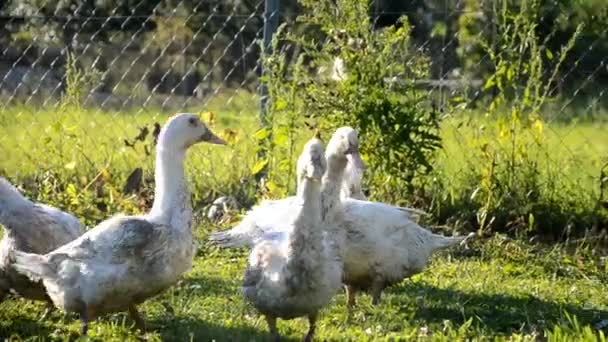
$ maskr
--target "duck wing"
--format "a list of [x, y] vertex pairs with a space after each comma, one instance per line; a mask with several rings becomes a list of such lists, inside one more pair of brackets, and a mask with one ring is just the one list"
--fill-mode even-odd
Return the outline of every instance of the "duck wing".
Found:
[[208, 240], [213, 244], [225, 248], [246, 247], [252, 247], [256, 242], [267, 234], [287, 232], [291, 231], [291, 225], [285, 223], [291, 222], [297, 213], [298, 205], [294, 196], [279, 200], [265, 201], [249, 210], [239, 224], [230, 230], [212, 233]]

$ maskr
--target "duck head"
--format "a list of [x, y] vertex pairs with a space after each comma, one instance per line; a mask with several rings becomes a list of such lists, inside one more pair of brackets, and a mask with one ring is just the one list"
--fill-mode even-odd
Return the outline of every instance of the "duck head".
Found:
[[300, 181], [306, 179], [320, 182], [326, 170], [327, 166], [323, 144], [320, 139], [314, 138], [306, 143], [301, 154], [300, 155], [297, 162], [297, 174]]
[[184, 150], [195, 144], [202, 142], [225, 145], [226, 143], [212, 132], [201, 120], [198, 115], [191, 113], [179, 113], [170, 118], [167, 123], [163, 126], [159, 135], [159, 145], [166, 149]]
[[335, 156], [345, 158], [357, 168], [362, 170], [365, 169], [365, 165], [360, 157], [358, 135], [357, 131], [351, 127], [345, 126], [337, 129], [328, 143], [327, 148], [327, 156]]

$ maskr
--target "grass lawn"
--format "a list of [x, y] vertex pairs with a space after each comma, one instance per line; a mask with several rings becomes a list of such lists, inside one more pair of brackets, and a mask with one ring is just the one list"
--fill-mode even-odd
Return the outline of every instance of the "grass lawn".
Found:
[[[349, 315], [345, 309], [345, 295], [340, 293], [323, 313], [319, 324], [317, 340], [407, 340], [492, 340], [535, 341], [539, 338], [558, 341], [595, 340], [596, 336], [588, 325], [608, 317], [605, 295], [607, 288], [602, 269], [596, 268], [594, 260], [581, 254], [566, 254], [559, 248], [538, 250], [519, 242], [497, 237], [490, 240], [476, 242], [470, 250], [458, 249], [441, 253], [426, 271], [388, 290], [379, 306], [373, 308], [367, 295], [361, 295], [357, 306]], [[187, 341], [234, 341], [267, 340], [265, 320], [241, 299], [239, 287], [246, 254], [242, 251], [227, 251], [201, 246], [193, 269], [178, 286], [142, 306], [150, 328], [148, 340]], [[0, 304], [0, 336], [26, 340], [39, 340], [43, 337], [59, 340], [72, 339], [78, 337], [79, 323], [76, 317], [54, 312], [47, 321], [38, 321], [45, 306], [19, 299], [11, 299]], [[104, 317], [92, 324], [89, 332], [91, 340], [137, 340], [137, 335], [131, 330], [132, 322], [124, 313]], [[280, 333], [288, 340], [299, 340], [307, 329], [306, 319], [279, 322]], [[201, 244], [208, 231], [201, 227], [197, 233]]]
[[[583, 244], [574, 248], [537, 246], [499, 236], [474, 242], [470, 251], [457, 249], [439, 254], [426, 271], [386, 291], [380, 306], [372, 307], [368, 296], [361, 296], [357, 307], [347, 315], [344, 294], [340, 293], [323, 313], [317, 329], [317, 340], [444, 340], [567, 341], [604, 339], [591, 326], [598, 320], [608, 318], [605, 260], [594, 254], [592, 248]], [[144, 125], [150, 127], [155, 120], [163, 124], [167, 116], [154, 112], [122, 113], [39, 110], [28, 108], [10, 108], [0, 112], [0, 174], [20, 183], [31, 198], [57, 205], [76, 214], [91, 225], [118, 211], [136, 213], [146, 208], [135, 195], [123, 195], [120, 190], [133, 167], [142, 167], [149, 186], [154, 157], [145, 153], [144, 144], [128, 147], [123, 140], [132, 140]], [[246, 255], [245, 251], [221, 250], [205, 245], [206, 237], [210, 231], [226, 229], [239, 219], [235, 215], [223, 226], [215, 226], [201, 219], [204, 208], [198, 207], [196, 215], [201, 223], [196, 232], [199, 249], [193, 269], [178, 286], [141, 306], [149, 325], [148, 340], [187, 341], [246, 341], [267, 339], [267, 328], [264, 319], [242, 300], [239, 288]], [[228, 106], [220, 98], [208, 107], [217, 114], [213, 129], [233, 141], [230, 147], [196, 146], [187, 160], [187, 171], [196, 204], [220, 194], [231, 194], [243, 187], [243, 181], [251, 177], [251, 169], [255, 163], [256, 116], [246, 114], [251, 104], [238, 97]], [[539, 169], [544, 180], [559, 179], [567, 186], [592, 195], [598, 194], [596, 179], [608, 153], [607, 124], [549, 124], [544, 127], [542, 148], [530, 149], [539, 159]], [[500, 146], [493, 123], [456, 119], [446, 120], [443, 125], [444, 148], [438, 152], [435, 167], [456, 188], [467, 182], [463, 169], [479, 164], [479, 143], [488, 142]], [[9, 299], [0, 304], [0, 337], [15, 340], [69, 340], [78, 337], [79, 323], [75, 317], [55, 312], [46, 321], [38, 321], [44, 305], [19, 299]], [[131, 330], [132, 322], [124, 313], [104, 317], [90, 325], [91, 340], [138, 340]], [[279, 332], [289, 340], [301, 339], [308, 325], [304, 319], [279, 323]]]

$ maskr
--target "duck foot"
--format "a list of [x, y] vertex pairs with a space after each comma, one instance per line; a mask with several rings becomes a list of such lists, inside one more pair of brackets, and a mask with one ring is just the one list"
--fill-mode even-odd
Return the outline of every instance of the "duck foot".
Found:
[[140, 330], [142, 334], [146, 334], [146, 325], [144, 319], [142, 318], [135, 305], [131, 305], [128, 309], [129, 314], [131, 318], [135, 323], [136, 328]]
[[89, 321], [88, 320], [88, 316], [85, 309], [80, 313], [81, 327], [81, 335], [83, 336], [87, 336], [88, 332], [88, 325]]
[[52, 302], [47, 302], [43, 313], [39, 319], [38, 321], [40, 322], [46, 320], [54, 310], [55, 308]]
[[379, 279], [375, 279], [372, 285], [371, 293], [372, 297], [372, 301], [371, 304], [375, 306], [379, 304], [381, 297], [382, 290], [384, 289], [384, 282]]
[[357, 292], [356, 288], [350, 285], [346, 285], [345, 287], [346, 291], [347, 303], [347, 308], [349, 311], [353, 309], [356, 304], [356, 292]]
[[272, 316], [265, 316], [269, 328], [270, 336], [270, 340], [273, 342], [278, 342], [280, 341], [280, 337], [276, 324], [276, 318]]
[[309, 329], [307, 335], [304, 337], [303, 342], [312, 342], [316, 328], [317, 313], [308, 316], [309, 324]]

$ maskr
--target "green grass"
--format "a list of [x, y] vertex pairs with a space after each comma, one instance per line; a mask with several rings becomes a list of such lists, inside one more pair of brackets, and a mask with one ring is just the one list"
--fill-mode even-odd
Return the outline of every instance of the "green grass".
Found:
[[[426, 271], [386, 291], [380, 306], [372, 307], [368, 295], [361, 295], [357, 306], [350, 315], [345, 311], [345, 297], [341, 292], [323, 312], [319, 325], [317, 340], [403, 340], [427, 339], [449, 341], [469, 339], [474, 340], [535, 340], [557, 330], [566, 330], [567, 336], [557, 339], [563, 341], [584, 340], [582, 335], [587, 328], [587, 341], [593, 341], [595, 336], [588, 325], [608, 316], [608, 309], [604, 300], [607, 289], [602, 270], [589, 267], [595, 261], [583, 255], [569, 256], [559, 249], [537, 250], [519, 242], [505, 241], [501, 237], [476, 243], [469, 252], [455, 251], [437, 256]], [[202, 246], [197, 255], [193, 269], [178, 286], [142, 306], [150, 328], [148, 340], [203, 341], [266, 340], [266, 322], [240, 297], [239, 286], [246, 254], [241, 251], [224, 251]], [[56, 339], [74, 338], [78, 335], [79, 324], [76, 317], [55, 312], [44, 322], [38, 321], [44, 305], [19, 299], [12, 299], [0, 304], [0, 336], [14, 336], [24, 340], [34, 340], [41, 336]], [[89, 337], [93, 340], [135, 340], [137, 336], [132, 330], [132, 322], [124, 313], [104, 317], [92, 324]], [[279, 323], [280, 332], [288, 340], [298, 340], [306, 331], [306, 321], [302, 319]], [[201, 242], [211, 227], [200, 227], [197, 234]], [[174, 312], [168, 312], [163, 303], [168, 303]], [[569, 317], [575, 317], [581, 326], [576, 326]]]
[[[594, 341], [602, 337], [589, 326], [598, 320], [607, 318], [605, 260], [597, 256], [603, 252], [583, 242], [573, 246], [543, 247], [505, 238], [501, 235], [475, 242], [471, 251], [457, 250], [437, 256], [426, 271], [386, 291], [380, 306], [372, 307], [368, 296], [360, 297], [358, 307], [350, 314], [346, 313], [343, 293], [336, 296], [319, 321], [317, 340], [429, 340], [570, 341], [579, 340]], [[68, 209], [91, 225], [117, 212], [137, 213], [149, 207], [154, 157], [146, 154], [142, 143], [133, 148], [125, 146], [123, 139], [133, 140], [141, 127], [166, 121], [167, 113], [146, 110], [116, 113], [100, 112], [93, 109], [39, 110], [27, 107], [11, 107], [0, 110], [0, 172], [23, 187], [29, 197]], [[237, 94], [228, 105], [229, 95], [218, 96], [206, 109], [193, 107], [192, 111], [213, 111], [217, 117], [213, 129], [226, 136], [229, 129], [237, 133], [229, 147], [197, 146], [190, 152], [187, 162], [187, 174], [192, 185], [196, 214], [200, 225], [196, 231], [199, 250], [192, 270], [180, 284], [141, 307], [150, 327], [149, 340], [241, 341], [266, 340], [266, 321], [241, 299], [239, 286], [246, 256], [246, 252], [219, 250], [205, 245], [206, 237], [211, 231], [226, 229], [239, 218], [233, 213], [230, 222], [219, 227], [202, 220], [205, 204], [220, 194], [233, 194], [246, 203], [255, 199], [251, 170], [256, 161], [256, 105], [247, 94]], [[528, 130], [522, 138], [529, 154], [537, 163], [543, 192], [560, 188], [564, 194], [554, 197], [560, 201], [573, 194], [578, 206], [559, 209], [576, 211], [594, 205], [592, 199], [600, 194], [596, 178], [608, 154], [607, 123], [546, 123], [539, 145]], [[477, 185], [470, 171], [480, 172], [487, 164], [481, 149], [485, 142], [498, 151], [504, 147], [494, 120], [450, 118], [443, 122], [443, 149], [437, 152], [434, 177], [443, 185], [429, 197], [451, 208], [453, 216], [471, 209], [457, 203], [457, 198], [469, 198]], [[69, 340], [78, 337], [79, 324], [76, 317], [55, 312], [44, 322], [38, 321], [44, 305], [20, 299], [10, 299], [0, 304], [0, 337], [16, 340]], [[132, 321], [124, 314], [107, 315], [93, 323], [90, 332], [92, 340], [137, 340], [131, 329]], [[123, 195], [120, 190], [134, 167], [143, 167], [145, 186], [139, 195]], [[289, 340], [301, 339], [308, 325], [303, 319], [279, 323], [280, 333]], [[307, 136], [308, 130], [296, 132], [296, 146]], [[173, 311], [168, 311], [163, 303], [169, 304]]]
[[[580, 123], [556, 123], [544, 124], [539, 143], [535, 139], [536, 129], [523, 130], [518, 138], [521, 144], [529, 146], [528, 154], [538, 165], [538, 170], [542, 177], [557, 177], [565, 183], [575, 185], [579, 188], [594, 192], [597, 196], [599, 171], [608, 161], [608, 140], [604, 138], [604, 133], [608, 128], [608, 122], [584, 122]], [[476, 118], [449, 118], [442, 125], [442, 133], [443, 149], [438, 153], [437, 168], [459, 180], [465, 176], [461, 171], [473, 168], [479, 168], [479, 164], [484, 162], [480, 152], [482, 144], [488, 144], [498, 153], [506, 154], [510, 152], [510, 140], [498, 138], [500, 133], [495, 120]]]

